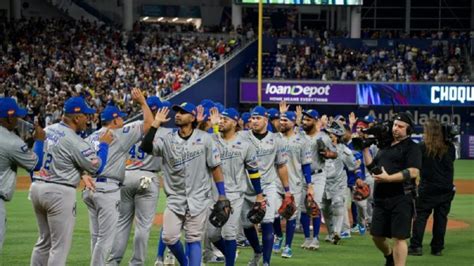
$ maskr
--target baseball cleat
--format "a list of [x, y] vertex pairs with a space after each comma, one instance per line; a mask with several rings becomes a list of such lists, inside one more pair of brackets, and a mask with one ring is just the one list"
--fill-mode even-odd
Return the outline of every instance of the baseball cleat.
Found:
[[333, 237], [333, 241], [331, 242], [335, 245], [338, 245], [340, 243], [341, 237], [340, 238], [339, 234], [335, 233]]
[[280, 253], [281, 251], [282, 244], [283, 240], [283, 237], [280, 237], [282, 238], [276, 236], [275, 239], [273, 246], [273, 252], [276, 253]]
[[175, 259], [174, 255], [170, 252], [168, 252], [164, 260], [164, 265], [167, 266], [174, 266], [175, 264]]
[[281, 257], [284, 258], [291, 258], [292, 256], [292, 251], [290, 247], [288, 246], [286, 246], [283, 250]]
[[363, 225], [358, 225], [358, 230], [360, 235], [363, 236], [365, 235], [366, 231], [366, 227], [362, 226]]
[[351, 233], [359, 233], [359, 225], [356, 225], [350, 229]]
[[314, 238], [310, 243], [308, 249], [313, 250], [319, 250], [320, 246], [319, 240], [316, 238]]
[[162, 259], [156, 259], [155, 264], [154, 262], [154, 266], [164, 266], [164, 263]]
[[263, 255], [263, 253], [254, 253], [254, 257], [249, 261], [248, 266], [259, 266], [259, 262]]
[[310, 238], [306, 238], [302, 245], [301, 244], [301, 248], [306, 249], [308, 249], [312, 241]]
[[350, 232], [346, 231], [345, 231], [341, 233], [340, 238], [343, 239], [347, 239], [351, 238], [351, 236]]

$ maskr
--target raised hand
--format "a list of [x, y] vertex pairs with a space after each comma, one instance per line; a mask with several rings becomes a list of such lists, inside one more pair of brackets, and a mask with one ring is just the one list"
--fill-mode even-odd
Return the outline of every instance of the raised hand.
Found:
[[131, 92], [132, 98], [133, 100], [137, 102], [141, 105], [145, 104], [146, 102], [146, 100], [141, 90], [137, 88], [133, 88]]
[[286, 101], [281, 101], [279, 104], [279, 109], [280, 115], [288, 111], [290, 106], [291, 105], [286, 104]]
[[171, 119], [167, 117], [169, 113], [169, 109], [166, 107], [163, 108], [160, 108], [157, 112], [155, 116], [154, 123], [155, 125], [158, 124], [158, 126], [169, 121]]
[[202, 105], [198, 105], [196, 109], [197, 109], [197, 113], [196, 118], [197, 122], [199, 123], [203, 122], [205, 118], [204, 111], [204, 107]]
[[216, 125], [218, 124], [220, 120], [220, 116], [219, 111], [216, 107], [214, 107], [210, 109], [210, 121], [212, 125]]

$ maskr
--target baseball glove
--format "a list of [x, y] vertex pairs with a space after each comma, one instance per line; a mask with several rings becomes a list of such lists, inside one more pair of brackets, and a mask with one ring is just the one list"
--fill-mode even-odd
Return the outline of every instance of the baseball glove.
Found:
[[316, 217], [318, 217], [320, 214], [320, 209], [318, 205], [315, 201], [311, 194], [307, 194], [304, 202], [306, 210], [306, 213], [313, 218]]
[[354, 200], [359, 201], [363, 200], [369, 197], [370, 195], [370, 186], [360, 179], [357, 179], [356, 184], [353, 188], [353, 195], [352, 195]]
[[218, 228], [222, 227], [228, 220], [232, 211], [231, 204], [229, 200], [228, 199], [224, 199], [222, 200], [218, 200], [214, 205], [209, 218], [211, 224]]
[[265, 215], [266, 211], [266, 206], [264, 202], [255, 202], [253, 205], [252, 209], [248, 212], [247, 217], [251, 223], [255, 224], [259, 224], [263, 219]]
[[281, 205], [278, 211], [279, 215], [288, 220], [291, 218], [296, 211], [296, 206], [295, 201], [293, 195], [289, 196], [285, 196]]

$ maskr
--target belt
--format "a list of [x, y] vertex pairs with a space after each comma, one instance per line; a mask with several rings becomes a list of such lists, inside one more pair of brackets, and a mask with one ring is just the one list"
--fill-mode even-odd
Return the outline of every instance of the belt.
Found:
[[76, 186], [69, 184], [52, 181], [40, 179], [34, 178], [31, 180], [34, 182], [38, 181], [48, 183], [54, 184], [61, 185], [76, 189]]
[[318, 174], [322, 173], [324, 171], [321, 169], [317, 170], [316, 170], [311, 173], [311, 175]]
[[107, 178], [96, 178], [96, 182], [101, 182], [106, 183], [107, 182]]

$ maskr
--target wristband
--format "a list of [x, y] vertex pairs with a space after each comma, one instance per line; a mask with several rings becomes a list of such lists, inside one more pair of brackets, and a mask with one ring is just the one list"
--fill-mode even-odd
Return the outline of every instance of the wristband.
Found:
[[409, 181], [411, 178], [410, 173], [408, 169], [404, 169], [403, 171], [402, 169], [403, 181], [405, 182]]
[[289, 192], [290, 188], [289, 190], [289, 186], [285, 186], [284, 189], [285, 192]]
[[218, 182], [216, 182], [216, 186], [218, 191], [219, 196], [223, 196], [227, 195], [225, 193], [225, 189], [224, 182], [222, 181]]

